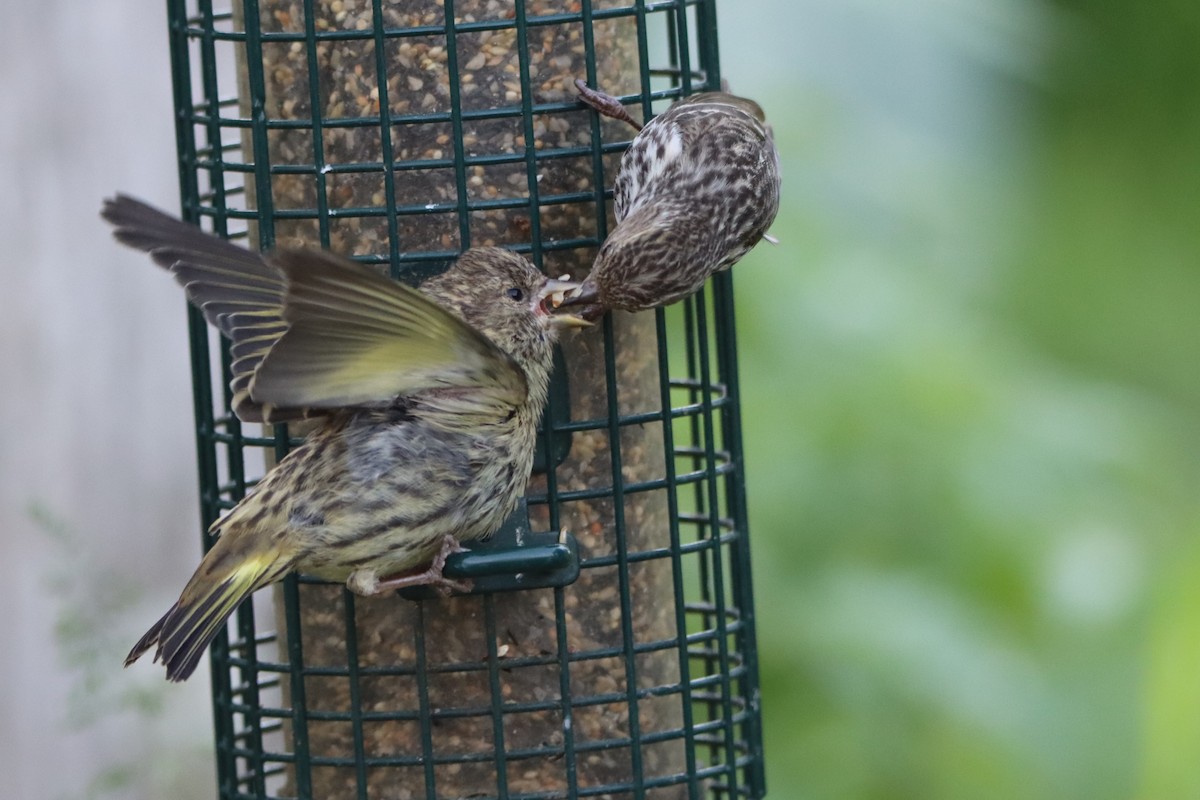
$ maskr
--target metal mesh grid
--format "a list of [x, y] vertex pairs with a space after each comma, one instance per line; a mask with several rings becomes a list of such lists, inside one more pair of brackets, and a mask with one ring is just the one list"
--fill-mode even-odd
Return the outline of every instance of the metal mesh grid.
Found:
[[[585, 485], [561, 466], [547, 470], [530, 486], [529, 519], [539, 529], [580, 526], [583, 577], [574, 586], [433, 602], [364, 598], [302, 578], [288, 579], [276, 604], [265, 591], [243, 606], [211, 650], [220, 797], [761, 797], [764, 789], [740, 434], [731, 284], [724, 273], [696, 298], [646, 317], [639, 331], [611, 317], [587, 345], [568, 353], [572, 395], [582, 404], [552, 396], [547, 428], [586, 451], [596, 436], [608, 451]], [[571, 73], [639, 104], [646, 117], [680, 96], [719, 86], [713, 0], [624, 4], [593, 2], [385, 2], [252, 0], [218, 11], [206, 0], [169, 0], [183, 215], [208, 229], [266, 250], [279, 243], [315, 242], [410, 278], [475, 244], [500, 244], [525, 253], [549, 274], [579, 273], [607, 232], [610, 179], [632, 132], [581, 109], [569, 87], [544, 76]], [[244, 496], [269, 463], [296, 441], [282, 425], [262, 436], [244, 430], [229, 410], [228, 351], [194, 311], [190, 316], [203, 522], [205, 527]], [[381, 647], [366, 606], [403, 603], [410, 626], [389, 632], [406, 643], [400, 651]], [[545, 631], [514, 636], [508, 603], [535, 593]], [[581, 637], [588, 614], [612, 619], [612, 637]], [[631, 391], [625, 361], [643, 362], [650, 392]], [[452, 609], [458, 647], [443, 640], [448, 603]], [[478, 692], [455, 693], [444, 680], [473, 682]], [[642, 629], [650, 605], [661, 623]], [[556, 464], [544, 439], [542, 464]]]

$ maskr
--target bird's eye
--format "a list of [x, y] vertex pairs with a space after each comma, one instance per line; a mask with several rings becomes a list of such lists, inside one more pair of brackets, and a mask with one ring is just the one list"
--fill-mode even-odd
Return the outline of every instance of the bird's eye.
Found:
[[515, 301], [519, 302], [523, 300], [524, 294], [520, 288], [516, 287], [510, 287], [506, 293], [509, 298]]

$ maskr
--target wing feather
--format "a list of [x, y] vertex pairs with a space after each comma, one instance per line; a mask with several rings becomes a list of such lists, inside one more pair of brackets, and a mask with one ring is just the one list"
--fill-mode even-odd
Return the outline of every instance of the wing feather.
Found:
[[424, 296], [350, 260], [318, 250], [283, 250], [266, 257], [214, 236], [126, 195], [107, 201], [101, 215], [114, 226], [117, 240], [148, 253], [184, 287], [190, 302], [231, 341], [233, 410], [243, 422], [287, 422], [345, 406], [389, 404], [397, 395], [428, 389], [453, 388], [435, 407], [449, 415], [461, 413], [479, 418], [508, 412], [523, 401], [527, 392], [523, 371], [509, 356], [456, 316]]
[[495, 414], [506, 415], [524, 400], [528, 391], [523, 372], [513, 359], [464, 321], [420, 293], [351, 261], [317, 250], [282, 251], [272, 254], [271, 262], [287, 277], [282, 317], [288, 328], [256, 367], [248, 388], [253, 401], [280, 407], [332, 408], [389, 404], [396, 396], [430, 389], [469, 388], [477, 391], [479, 408], [493, 408]]
[[233, 410], [244, 422], [279, 422], [303, 418], [308, 415], [305, 409], [264, 409], [252, 401], [247, 390], [253, 369], [286, 328], [282, 315], [284, 277], [257, 253], [223, 240], [128, 196], [119, 195], [105, 203], [101, 216], [115, 227], [114, 236], [124, 244], [147, 252], [156, 263], [168, 270], [185, 289], [189, 301], [200, 309], [206, 320], [231, 340], [236, 355], [232, 371]]

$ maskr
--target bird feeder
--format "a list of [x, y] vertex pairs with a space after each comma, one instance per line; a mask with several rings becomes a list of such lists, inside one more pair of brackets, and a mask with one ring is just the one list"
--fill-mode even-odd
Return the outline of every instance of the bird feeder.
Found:
[[[662, 311], [608, 315], [599, 326], [564, 342], [527, 499], [502, 532], [446, 563], [447, 576], [475, 580], [470, 595], [355, 597], [343, 587], [298, 576], [242, 605], [210, 651], [220, 798], [393, 798], [760, 797], [765, 793], [731, 283], [722, 272], [699, 295]], [[721, 87], [713, 0], [522, 0], [233, 0], [232, 8], [203, 0], [168, 0], [183, 216], [207, 230], [264, 251], [283, 245], [323, 246], [415, 283], [471, 246], [500, 245], [524, 254], [551, 276], [585, 274], [610, 225], [610, 188], [619, 158], [634, 132], [578, 103], [575, 78], [618, 96], [645, 120], [685, 95]], [[243, 426], [230, 410], [228, 350], [193, 309], [190, 324], [203, 528], [241, 499], [268, 465], [302, 437], [304, 428]]]

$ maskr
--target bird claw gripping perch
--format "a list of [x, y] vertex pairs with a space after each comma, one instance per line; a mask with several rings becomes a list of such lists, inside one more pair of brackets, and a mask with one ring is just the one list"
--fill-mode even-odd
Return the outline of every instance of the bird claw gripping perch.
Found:
[[[454, 592], [469, 593], [474, 585], [470, 579], [456, 580], [445, 576], [443, 572], [448, 556], [467, 551], [456, 538], [450, 535], [446, 535], [439, 550], [427, 568], [422, 571], [395, 576], [375, 583], [367, 594], [374, 594], [414, 587], [427, 587], [442, 597], [447, 597]], [[350, 586], [351, 590], [356, 590], [355, 586]]]
[[602, 115], [615, 119], [626, 122], [639, 131], [643, 128], [642, 124], [636, 121], [629, 113], [619, 99], [602, 91], [589, 87], [586, 82], [581, 79], [576, 79], [574, 83], [579, 93], [581, 101]]

